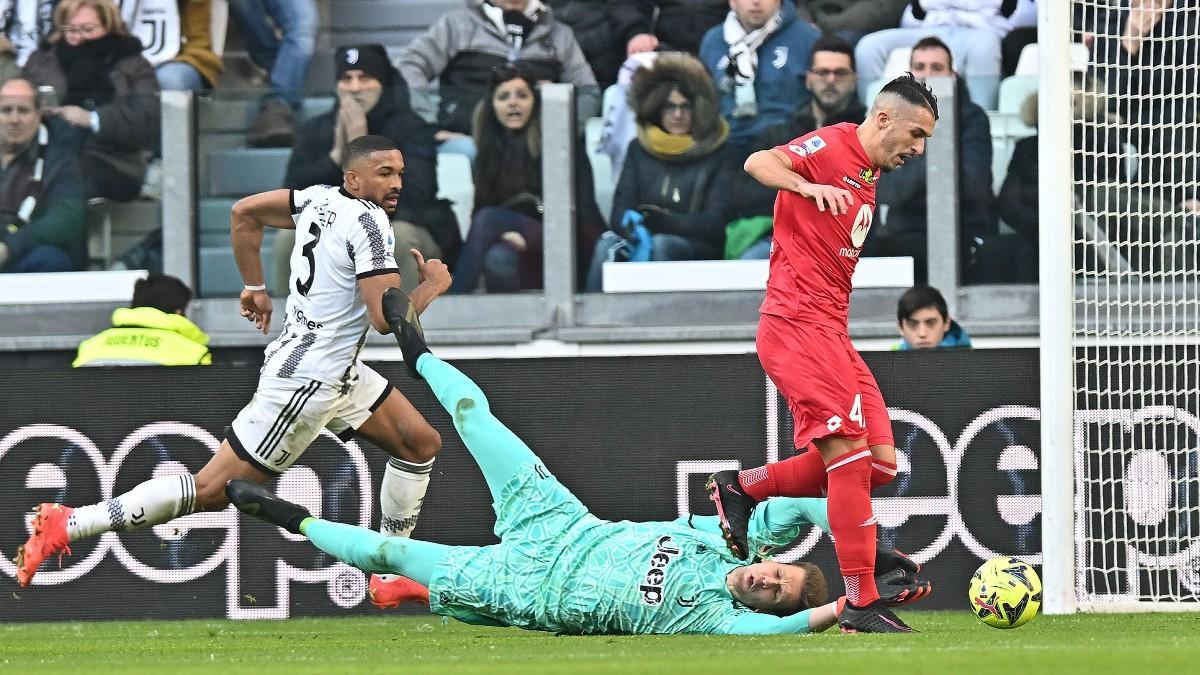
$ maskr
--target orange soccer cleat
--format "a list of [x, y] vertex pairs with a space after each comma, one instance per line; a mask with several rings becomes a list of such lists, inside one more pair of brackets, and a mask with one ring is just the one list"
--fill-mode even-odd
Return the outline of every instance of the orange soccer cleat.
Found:
[[414, 602], [429, 606], [429, 592], [426, 587], [406, 577], [398, 575], [387, 581], [379, 575], [372, 574], [369, 582], [368, 591], [372, 604], [380, 609], [395, 608], [406, 602]]
[[53, 503], [44, 503], [35, 507], [35, 515], [32, 522], [33, 532], [25, 544], [18, 548], [15, 561], [17, 568], [17, 581], [23, 587], [28, 587], [42, 562], [55, 553], [59, 554], [60, 564], [62, 555], [71, 553], [68, 539], [67, 522], [74, 509]]

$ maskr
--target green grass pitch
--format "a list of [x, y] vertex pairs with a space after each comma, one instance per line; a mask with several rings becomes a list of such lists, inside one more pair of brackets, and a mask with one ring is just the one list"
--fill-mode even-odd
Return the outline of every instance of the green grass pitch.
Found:
[[1005, 631], [987, 627], [966, 612], [905, 612], [904, 617], [924, 632], [908, 636], [841, 635], [831, 632], [812, 636], [774, 637], [640, 636], [562, 637], [531, 631], [474, 627], [430, 616], [305, 619], [252, 622], [214, 620], [17, 624], [0, 624], [0, 673], [187, 673], [191, 672], [248, 673], [507, 673], [562, 672], [578, 675], [589, 673], [809, 673], [816, 675], [851, 673], [1040, 673], [1135, 674], [1195, 672], [1200, 659], [1200, 614], [1172, 614], [1041, 616], [1020, 629]]

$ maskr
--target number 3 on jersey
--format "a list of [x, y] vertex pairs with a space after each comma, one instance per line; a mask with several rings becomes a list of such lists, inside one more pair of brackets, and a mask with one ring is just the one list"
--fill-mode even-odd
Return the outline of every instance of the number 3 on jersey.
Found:
[[296, 288], [301, 296], [307, 296], [313, 283], [315, 275], [315, 261], [314, 250], [320, 239], [321, 235], [321, 228], [314, 221], [309, 228], [309, 233], [313, 238], [302, 247], [302, 256], [307, 259], [309, 267], [308, 278], [302, 282], [298, 276], [296, 280]]
[[[861, 428], [865, 427], [865, 422], [862, 410], [862, 403], [861, 394], [856, 394], [848, 415], [849, 419], [854, 422]], [[827, 421], [827, 428], [831, 431], [838, 431], [844, 422], [840, 416], [835, 415]]]

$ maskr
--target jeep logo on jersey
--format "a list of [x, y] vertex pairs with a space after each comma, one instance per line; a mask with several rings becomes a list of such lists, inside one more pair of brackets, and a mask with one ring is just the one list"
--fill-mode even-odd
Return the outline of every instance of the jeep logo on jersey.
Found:
[[862, 204], [855, 218], [851, 233], [851, 239], [852, 243], [855, 248], [861, 248], [873, 223], [873, 210], [869, 204]]
[[664, 535], [657, 540], [656, 547], [656, 552], [650, 557], [648, 569], [644, 577], [644, 583], [638, 587], [642, 594], [642, 603], [651, 606], [661, 605], [663, 598], [662, 592], [666, 579], [665, 574], [667, 568], [676, 556], [680, 553], [680, 549], [672, 544], [672, 539], [670, 535]]

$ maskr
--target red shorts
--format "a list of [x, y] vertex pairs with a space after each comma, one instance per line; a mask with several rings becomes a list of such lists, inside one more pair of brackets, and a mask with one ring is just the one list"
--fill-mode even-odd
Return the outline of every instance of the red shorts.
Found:
[[854, 440], [865, 439], [868, 445], [895, 445], [887, 408], [874, 376], [844, 333], [821, 326], [793, 321], [779, 316], [762, 314], [757, 334], [757, 351], [762, 366], [788, 403], [793, 416], [796, 448], [804, 448], [814, 439], [833, 436]]

